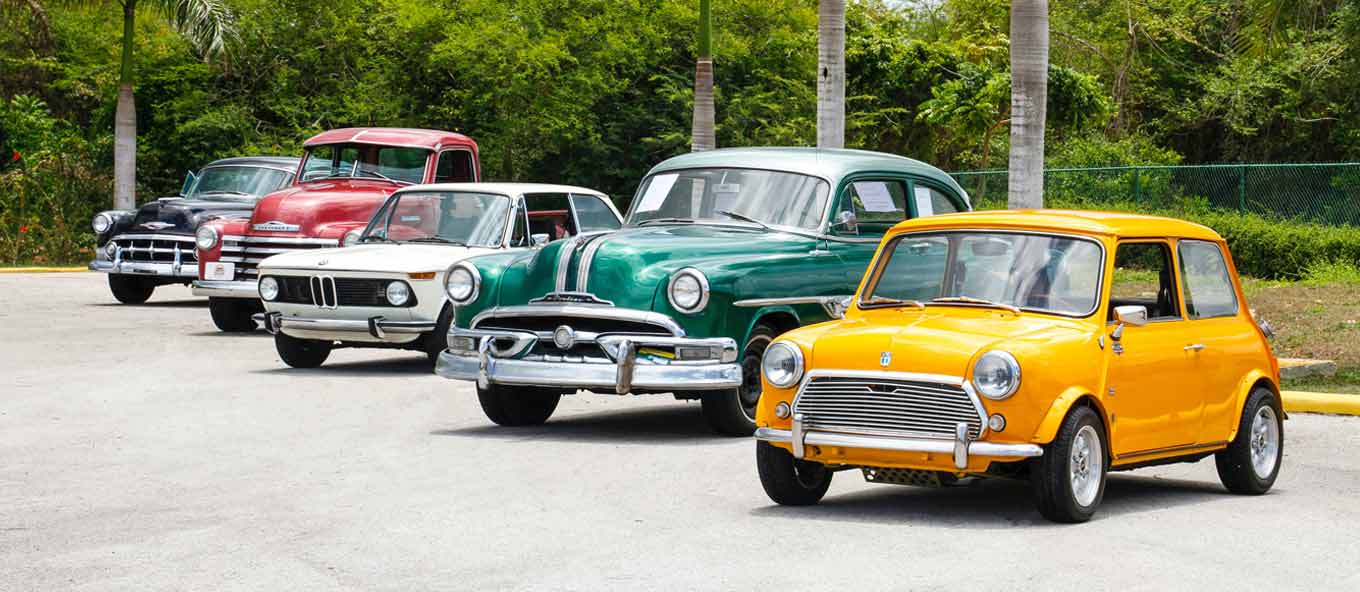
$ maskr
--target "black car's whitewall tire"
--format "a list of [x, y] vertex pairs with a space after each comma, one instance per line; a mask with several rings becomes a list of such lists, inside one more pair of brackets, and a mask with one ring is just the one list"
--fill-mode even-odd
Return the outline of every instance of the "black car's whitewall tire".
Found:
[[755, 430], [755, 411], [761, 392], [761, 360], [766, 349], [779, 333], [767, 325], [759, 324], [754, 327], [739, 359], [743, 373], [743, 383], [741, 387], [702, 394], [701, 400], [703, 413], [710, 427], [717, 433], [734, 436], [750, 436]]

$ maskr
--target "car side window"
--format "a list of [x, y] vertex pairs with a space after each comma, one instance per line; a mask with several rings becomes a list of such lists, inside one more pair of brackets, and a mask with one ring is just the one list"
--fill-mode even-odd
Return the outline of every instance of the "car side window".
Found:
[[1147, 310], [1149, 320], [1173, 320], [1181, 318], [1170, 250], [1166, 244], [1161, 242], [1120, 243], [1116, 249], [1115, 268], [1112, 281], [1108, 321], [1113, 319], [1113, 312], [1116, 307], [1130, 305], [1144, 306]]
[[547, 234], [551, 242], [578, 234], [578, 229], [570, 214], [569, 195], [560, 193], [542, 193], [540, 194], [526, 194], [525, 199], [529, 229], [530, 234]]
[[435, 177], [433, 182], [437, 183], [456, 182], [476, 182], [470, 151], [458, 149], [456, 150], [446, 150], [440, 153], [436, 165]]
[[1222, 251], [1218, 245], [1207, 241], [1181, 240], [1178, 244], [1183, 289], [1187, 313], [1191, 319], [1199, 319], [1236, 316], [1238, 310], [1237, 296]]
[[918, 217], [959, 212], [961, 210], [958, 204], [946, 193], [934, 187], [918, 183], [913, 183], [913, 198], [916, 212]]
[[863, 179], [850, 182], [846, 187], [836, 219], [840, 220], [841, 212], [850, 212], [854, 214], [858, 225], [857, 233], [844, 227], [837, 228], [839, 234], [880, 234], [908, 217], [906, 184], [899, 180], [884, 180]]
[[616, 230], [622, 225], [609, 207], [603, 200], [596, 196], [584, 194], [571, 194], [570, 198], [576, 219], [577, 226], [584, 232]]

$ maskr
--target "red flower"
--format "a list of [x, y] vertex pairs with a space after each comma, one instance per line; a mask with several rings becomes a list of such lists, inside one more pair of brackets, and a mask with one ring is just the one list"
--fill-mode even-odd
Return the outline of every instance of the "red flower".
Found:
[[28, 232], [28, 228], [27, 225], [21, 225], [19, 231], [21, 234], [26, 233]]
[[11, 160], [12, 162], [16, 162], [20, 161], [21, 157], [20, 153], [17, 151], [13, 151], [11, 156]]

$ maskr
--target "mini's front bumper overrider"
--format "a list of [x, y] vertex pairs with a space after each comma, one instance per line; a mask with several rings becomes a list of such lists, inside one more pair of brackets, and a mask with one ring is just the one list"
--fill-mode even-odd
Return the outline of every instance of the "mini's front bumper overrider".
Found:
[[322, 319], [285, 316], [281, 312], [257, 313], [252, 317], [258, 322], [271, 334], [282, 332], [286, 334], [291, 330], [309, 333], [361, 334], [380, 340], [388, 340], [390, 334], [395, 341], [397, 336], [410, 336], [433, 332], [436, 326], [436, 321], [396, 321], [377, 316], [362, 320]]
[[[596, 334], [584, 332], [573, 334], [573, 340], [597, 345], [602, 356], [534, 353], [535, 345], [542, 341], [552, 342], [553, 335], [533, 331], [487, 330], [452, 328], [449, 334], [450, 348], [439, 355], [435, 373], [446, 378], [474, 381], [483, 386], [494, 384], [585, 389], [623, 394], [639, 390], [662, 392], [715, 390], [739, 387], [742, 383], [742, 372], [735, 340], [728, 338], [698, 338], [644, 334]], [[681, 353], [668, 358], [649, 353], [656, 350]]]
[[191, 293], [197, 296], [225, 298], [236, 298], [259, 299], [258, 282], [254, 280], [237, 281], [225, 280], [194, 280], [192, 284]]
[[959, 469], [968, 468], [970, 457], [1008, 458], [1021, 459], [1043, 456], [1043, 448], [1035, 444], [1011, 444], [969, 440], [968, 425], [960, 422], [952, 439], [938, 438], [927, 438], [856, 434], [808, 429], [801, 414], [794, 414], [791, 429], [786, 430], [764, 427], [757, 428], [754, 437], [759, 440], [791, 445], [793, 456], [800, 459], [805, 458], [807, 446], [819, 446], [952, 455], [954, 466]]

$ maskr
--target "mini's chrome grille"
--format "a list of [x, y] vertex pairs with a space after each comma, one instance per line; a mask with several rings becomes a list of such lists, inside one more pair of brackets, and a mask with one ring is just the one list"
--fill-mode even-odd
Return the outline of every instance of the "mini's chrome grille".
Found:
[[158, 235], [142, 235], [128, 234], [116, 236], [112, 239], [119, 251], [122, 262], [151, 262], [172, 264], [178, 261], [181, 265], [192, 266], [197, 264], [193, 236]]
[[869, 377], [815, 376], [810, 378], [795, 399], [794, 413], [804, 415], [804, 425], [811, 429], [857, 433], [900, 435], [911, 437], [953, 438], [956, 424], [960, 422], [967, 424], [970, 438], [979, 438], [983, 425], [975, 400], [960, 385], [936, 382]]
[[257, 280], [257, 267], [262, 260], [273, 255], [306, 249], [313, 249], [339, 246], [338, 240], [321, 239], [257, 236], [224, 236], [222, 242], [220, 261], [234, 263], [236, 271], [236, 280]]

